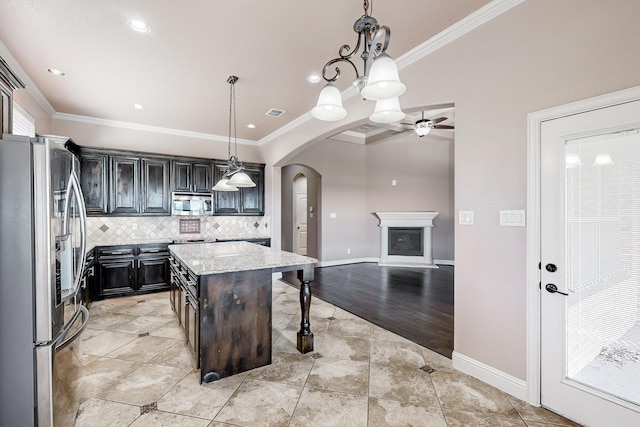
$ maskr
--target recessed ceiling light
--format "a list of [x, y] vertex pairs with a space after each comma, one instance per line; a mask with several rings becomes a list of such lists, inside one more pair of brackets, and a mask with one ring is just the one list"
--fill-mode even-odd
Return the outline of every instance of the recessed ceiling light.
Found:
[[255, 129], [256, 127], [256, 125], [252, 123], [251, 123], [247, 125], [247, 128], [251, 129]]
[[310, 83], [317, 83], [321, 81], [321, 76], [317, 74], [312, 74], [308, 76], [307, 77], [307, 81]]
[[47, 72], [48, 72], [53, 75], [57, 76], [62, 77], [66, 76], [66, 73], [58, 69], [52, 68], [47, 68]]
[[135, 109], [140, 110], [144, 109], [144, 106], [140, 104], [134, 103], [135, 104], [131, 104], [131, 107]]
[[128, 22], [128, 26], [133, 30], [140, 33], [147, 33], [151, 31], [151, 27], [146, 23], [142, 21], [138, 20], [129, 20]]

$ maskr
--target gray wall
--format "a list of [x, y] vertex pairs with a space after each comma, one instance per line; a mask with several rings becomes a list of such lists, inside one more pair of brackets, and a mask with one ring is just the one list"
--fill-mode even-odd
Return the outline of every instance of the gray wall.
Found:
[[[453, 220], [453, 142], [418, 137], [411, 132], [404, 137], [375, 145], [363, 145], [327, 140], [316, 144], [294, 157], [293, 162], [308, 165], [318, 171], [322, 176], [323, 189], [321, 222], [323, 226], [321, 261], [332, 261], [379, 257], [380, 253], [379, 221], [374, 212], [387, 211], [437, 211], [441, 213], [435, 220], [433, 251], [435, 259], [452, 261], [454, 249]], [[283, 208], [283, 235], [285, 227], [285, 213]], [[283, 189], [282, 199], [290, 190]], [[396, 186], [392, 186], [392, 180], [396, 180]], [[335, 213], [336, 218], [331, 218], [331, 213]]]

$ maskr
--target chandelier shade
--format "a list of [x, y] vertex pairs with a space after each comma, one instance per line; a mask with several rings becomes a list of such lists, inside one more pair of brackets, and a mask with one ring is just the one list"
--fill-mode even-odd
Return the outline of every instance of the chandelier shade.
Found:
[[377, 102], [373, 114], [369, 118], [371, 121], [379, 123], [392, 123], [401, 120], [405, 117], [405, 113], [400, 108], [398, 97], [375, 101]]
[[[238, 80], [238, 76], [229, 76], [227, 81], [230, 85], [229, 118], [229, 130], [228, 149], [229, 159], [225, 170], [222, 177], [211, 190], [216, 191], [239, 191], [239, 187], [253, 187], [256, 185], [247, 174], [243, 172], [245, 168], [243, 162], [238, 159], [237, 154], [237, 126], [236, 115], [235, 92], [235, 84]], [[233, 136], [235, 152], [231, 156], [231, 149], [232, 129], [233, 127]]]
[[312, 111], [312, 115], [320, 120], [329, 121], [336, 121], [342, 119], [347, 115], [347, 111], [343, 108], [341, 96], [340, 92], [336, 86], [332, 83], [328, 83], [321, 92], [316, 106]]
[[370, 71], [366, 86], [362, 89], [361, 93], [364, 98], [372, 100], [380, 100], [397, 97], [405, 92], [406, 87], [399, 79], [397, 67], [392, 58], [385, 54], [383, 54], [374, 61]]

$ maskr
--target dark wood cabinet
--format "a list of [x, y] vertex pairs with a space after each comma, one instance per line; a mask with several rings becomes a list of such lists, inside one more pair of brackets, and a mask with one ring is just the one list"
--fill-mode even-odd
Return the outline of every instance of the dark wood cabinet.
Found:
[[111, 156], [111, 170], [110, 191], [109, 212], [113, 214], [135, 214], [140, 212], [139, 193], [139, 180], [140, 158], [136, 157]]
[[[240, 191], [213, 191], [214, 205], [214, 215], [240, 215]], [[222, 178], [227, 167], [227, 163], [217, 162], [214, 165], [214, 185]]]
[[168, 159], [156, 158], [141, 158], [142, 173], [141, 180], [142, 185], [141, 198], [141, 214], [170, 214], [170, 193], [169, 189], [170, 163]]
[[[260, 216], [264, 215], [264, 165], [245, 163], [245, 173], [256, 183], [256, 187], [249, 187], [239, 188], [239, 191], [225, 192], [227, 191], [214, 191], [214, 215], [243, 215]], [[227, 163], [217, 162], [214, 165], [214, 181], [217, 182], [221, 179], [227, 166]]]
[[264, 165], [245, 165], [245, 173], [256, 183], [256, 187], [246, 187], [240, 189], [240, 214], [249, 215], [259, 216], [264, 215]]
[[13, 116], [13, 90], [20, 89], [26, 88], [24, 84], [11, 69], [5, 61], [0, 56], [0, 136], [5, 133], [9, 134], [13, 132], [12, 126]]
[[212, 184], [212, 162], [196, 162], [185, 160], [173, 160], [173, 191], [194, 192], [211, 192]]
[[108, 205], [108, 155], [99, 153], [86, 152], [83, 150], [80, 157], [80, 182], [84, 197], [86, 210], [88, 215], [103, 215], [107, 213]]
[[96, 247], [96, 277], [93, 284], [93, 289], [91, 293], [92, 299], [97, 300], [109, 297], [139, 294], [168, 290], [170, 282], [168, 243], [159, 244], [127, 245]]
[[[213, 185], [222, 177], [227, 166], [227, 161], [209, 161], [205, 159], [165, 156], [118, 150], [80, 147], [81, 169], [81, 183], [88, 215], [143, 216], [171, 214], [171, 191], [186, 192], [211, 193]], [[213, 191], [213, 215], [235, 215], [258, 216], [264, 215], [264, 176], [265, 168], [263, 164], [245, 163], [245, 171], [256, 184], [255, 187], [242, 188], [233, 192]]]

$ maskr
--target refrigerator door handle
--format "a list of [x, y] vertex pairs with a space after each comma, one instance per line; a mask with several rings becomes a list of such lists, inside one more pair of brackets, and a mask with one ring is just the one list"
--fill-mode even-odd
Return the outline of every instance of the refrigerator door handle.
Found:
[[[65, 339], [54, 347], [56, 352], [57, 352], [63, 349], [67, 346], [73, 341], [83, 332], [87, 325], [89, 320], [89, 312], [87, 308], [83, 305], [79, 305], [78, 309], [70, 321], [66, 324], [61, 332], [61, 337]], [[83, 320], [81, 325], [71, 336], [67, 337], [66, 336], [70, 329], [76, 322], [77, 319], [80, 314], [82, 314]]]
[[[77, 291], [79, 288], [86, 259], [87, 229], [86, 225], [87, 221], [86, 210], [84, 204], [84, 200], [80, 185], [75, 172], [72, 172], [70, 178], [70, 187], [72, 187], [75, 197], [76, 198], [80, 216], [81, 232], [81, 259], [76, 268], [76, 273], [74, 279], [73, 290]], [[69, 213], [66, 211], [65, 221]]]

